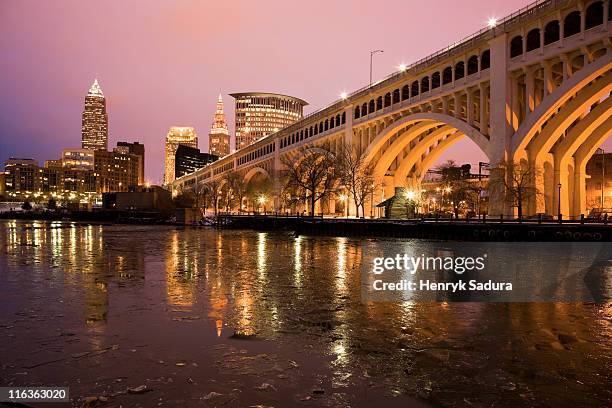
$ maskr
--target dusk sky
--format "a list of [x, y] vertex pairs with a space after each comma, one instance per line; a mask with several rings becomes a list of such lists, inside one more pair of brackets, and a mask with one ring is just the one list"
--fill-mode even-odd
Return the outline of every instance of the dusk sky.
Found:
[[[502, 17], [528, 4], [525, 0], [410, 1], [406, 0], [360, 1], [194, 1], [57, 1], [3, 0], [0, 5], [0, 159], [3, 163], [9, 156], [32, 157], [42, 163], [46, 159], [59, 158], [62, 148], [81, 146], [81, 114], [86, 93], [96, 76], [106, 97], [109, 116], [109, 148], [119, 141], [141, 141], [146, 147], [146, 178], [158, 184], [162, 177], [164, 139], [169, 126], [195, 126], [202, 150], [208, 150], [207, 139], [218, 93], [223, 94], [230, 131], [233, 135], [233, 100], [228, 93], [247, 91], [277, 92], [302, 98], [309, 102], [307, 113], [329, 104], [343, 91], [350, 92], [367, 84], [369, 72], [369, 50], [383, 49], [385, 53], [375, 56], [374, 80], [394, 71], [398, 64], [416, 61], [484, 27], [490, 16]], [[442, 159], [452, 158], [461, 163], [485, 160], [472, 142], [465, 141], [447, 152]]]

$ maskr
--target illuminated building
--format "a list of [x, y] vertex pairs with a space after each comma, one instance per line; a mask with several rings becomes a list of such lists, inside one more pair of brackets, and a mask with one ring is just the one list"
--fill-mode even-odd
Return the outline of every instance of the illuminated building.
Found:
[[62, 168], [76, 170], [80, 169], [85, 170], [94, 170], [94, 152], [88, 149], [82, 148], [71, 148], [69, 149], [64, 149], [62, 152], [62, 156], [61, 160], [62, 164]]
[[132, 154], [124, 154], [116, 151], [96, 150], [94, 156], [94, 166], [98, 193], [123, 191], [127, 191], [138, 185], [140, 157]]
[[139, 167], [138, 184], [141, 185], [145, 183], [144, 167], [145, 163], [145, 149], [144, 145], [137, 142], [123, 142], [119, 141], [114, 151], [119, 153], [136, 155], [140, 158]]
[[166, 137], [165, 148], [164, 184], [164, 185], [168, 185], [175, 180], [175, 159], [176, 151], [179, 145], [184, 145], [195, 148], [198, 148], [198, 140], [194, 127], [171, 127], [168, 132]]
[[27, 197], [31, 194], [38, 192], [40, 185], [40, 181], [38, 176], [39, 172], [39, 167], [37, 162], [33, 159], [26, 159], [10, 157], [5, 163], [5, 189], [7, 194], [14, 197], [19, 197], [23, 196]]
[[236, 149], [241, 149], [268, 135], [276, 132], [294, 123], [303, 118], [303, 109], [308, 103], [298, 98], [284, 95], [269, 93], [235, 93], [230, 95], [235, 98], [235, 118], [236, 140]]
[[229, 133], [224, 113], [222, 97], [220, 93], [219, 95], [214, 118], [209, 135], [209, 150], [210, 154], [220, 157], [230, 154], [230, 144]]
[[3, 198], [6, 192], [5, 179], [5, 172], [1, 171], [3, 172], [0, 172], [0, 197], [2, 197]]
[[85, 99], [85, 107], [82, 116], [82, 146], [84, 149], [99, 150], [106, 150], [108, 145], [108, 116], [106, 110], [106, 101], [101, 89], [96, 78]]
[[175, 154], [175, 177], [177, 178], [193, 172], [218, 159], [218, 156], [207, 153], [202, 153], [199, 149], [183, 145], [179, 145]]

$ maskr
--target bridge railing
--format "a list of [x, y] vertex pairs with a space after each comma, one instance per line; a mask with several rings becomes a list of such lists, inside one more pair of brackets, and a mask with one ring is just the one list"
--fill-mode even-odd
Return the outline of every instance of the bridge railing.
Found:
[[[486, 38], [493, 37], [495, 33], [508, 31], [517, 25], [525, 21], [533, 18], [549, 10], [573, 1], [571, 0], [538, 0], [505, 17], [498, 21], [494, 28], [486, 27], [474, 33], [407, 66], [405, 70], [392, 73], [381, 79], [371, 85], [367, 85], [349, 94], [346, 99], [358, 97], [368, 93], [373, 89], [387, 85], [388, 83], [405, 75], [417, 71], [470, 48]], [[333, 110], [333, 108], [341, 108], [346, 101], [342, 99], [339, 99], [324, 107], [314, 111], [303, 117], [300, 122], [307, 120], [316, 118], [318, 116], [324, 116], [324, 111]], [[300, 128], [303, 124], [297, 123], [286, 127], [285, 130], [291, 130]]]

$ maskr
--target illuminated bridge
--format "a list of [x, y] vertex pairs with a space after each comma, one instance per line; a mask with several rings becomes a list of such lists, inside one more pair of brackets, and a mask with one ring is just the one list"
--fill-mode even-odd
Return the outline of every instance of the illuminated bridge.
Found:
[[[493, 168], [505, 161], [521, 162], [537, 174], [532, 183], [542, 194], [541, 198], [532, 197], [524, 210], [528, 215], [543, 213], [576, 216], [585, 212], [585, 168], [587, 161], [610, 134], [612, 102], [608, 97], [612, 88], [611, 24], [612, 13], [609, 1], [550, 0], [537, 2], [497, 22], [495, 27], [483, 29], [458, 43], [437, 52], [368, 87], [358, 90], [286, 128], [174, 182], [173, 189], [183, 189], [224, 177], [230, 171], [238, 172], [248, 184], [254, 177], [270, 179], [275, 196], [274, 205], [278, 210], [279, 176], [285, 156], [292, 157], [305, 148], [315, 148], [324, 144], [337, 152], [345, 142], [357, 147], [366, 160], [374, 165], [378, 186], [373, 202], [379, 202], [393, 195], [395, 187], [418, 186], [422, 177], [443, 151], [462, 138], [470, 138], [487, 156]], [[490, 188], [490, 214], [513, 214], [502, 189]], [[490, 177], [507, 177], [493, 169]]]

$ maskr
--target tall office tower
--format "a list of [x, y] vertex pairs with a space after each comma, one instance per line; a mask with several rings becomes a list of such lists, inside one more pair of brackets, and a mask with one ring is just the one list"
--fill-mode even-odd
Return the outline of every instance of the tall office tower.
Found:
[[138, 180], [138, 184], [141, 185], [145, 183], [145, 149], [144, 145], [137, 142], [132, 143], [119, 141], [114, 151], [125, 154], [132, 154], [140, 157], [139, 170]]
[[165, 155], [164, 178], [164, 185], [168, 185], [175, 180], [175, 157], [176, 151], [179, 145], [184, 145], [195, 148], [198, 148], [198, 140], [194, 127], [171, 127], [167, 134], [165, 144]]
[[229, 133], [227, 124], [224, 113], [222, 97], [220, 93], [217, 101], [216, 110], [209, 135], [209, 153], [221, 157], [230, 153], [230, 146]]
[[207, 153], [202, 153], [199, 149], [183, 145], [179, 145], [176, 151], [175, 158], [175, 178], [178, 178], [182, 176], [193, 172], [217, 160], [218, 156]]
[[268, 93], [235, 93], [230, 95], [235, 98], [235, 115], [236, 149], [240, 149], [249, 145], [262, 138], [294, 123], [303, 117], [303, 109], [308, 103], [305, 101], [295, 97], [278, 94]]
[[107, 150], [108, 142], [108, 116], [106, 110], [106, 101], [98, 82], [96, 78], [85, 99], [85, 107], [82, 116], [82, 148], [93, 150]]

